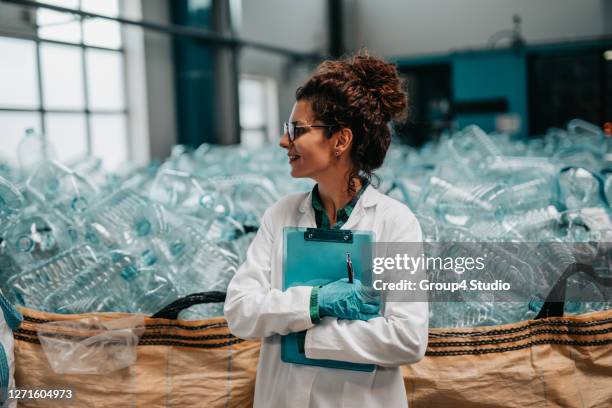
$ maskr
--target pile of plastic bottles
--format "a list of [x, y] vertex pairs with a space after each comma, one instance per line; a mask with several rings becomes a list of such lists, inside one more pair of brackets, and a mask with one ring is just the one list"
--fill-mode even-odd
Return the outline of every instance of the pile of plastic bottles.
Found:
[[[0, 289], [15, 303], [36, 309], [60, 313], [118, 311], [152, 314], [176, 299], [194, 293], [210, 291], [225, 291], [257, 230], [259, 220], [264, 210], [286, 192], [300, 189], [301, 182], [291, 182], [284, 162], [266, 152], [250, 157], [251, 166], [245, 162], [244, 152], [236, 148], [217, 148], [205, 145], [194, 151], [178, 145], [166, 162], [141, 168], [127, 168], [117, 173], [105, 173], [101, 161], [91, 156], [67, 165], [51, 159], [52, 150], [38, 134], [28, 131], [18, 147], [19, 167], [0, 166]], [[180, 316], [184, 318], [201, 318], [223, 315], [221, 303], [191, 307]]]
[[[593, 252], [608, 254], [606, 263], [596, 265], [599, 277], [611, 277], [612, 239], [612, 138], [606, 137], [600, 128], [576, 118], [568, 124], [567, 129], [551, 129], [542, 137], [518, 140], [503, 134], [487, 134], [475, 126], [470, 126], [448, 137], [417, 150], [403, 148], [392, 150], [381, 172], [383, 191], [409, 205], [418, 216], [426, 242], [448, 242], [448, 251], [457, 242], [479, 243], [501, 243], [517, 242], [541, 244], [520, 246], [523, 253], [508, 253], [501, 244], [495, 259], [498, 265], [508, 265], [508, 270], [495, 276], [511, 282], [523, 292], [514, 303], [474, 301], [445, 302], [430, 298], [430, 326], [435, 327], [454, 327], [501, 324], [534, 318], [557, 280], [550, 277], [559, 277], [574, 259], [559, 252], [560, 245], [552, 246], [547, 243], [592, 243]], [[574, 301], [568, 296], [565, 306], [566, 313], [582, 313], [611, 307], [608, 289], [594, 285], [589, 301]], [[509, 266], [524, 260], [534, 263], [547, 261], [557, 268], [554, 275], [535, 269], [531, 276], [516, 276]], [[568, 281], [568, 286], [584, 287], [593, 283], [579, 274]], [[532, 293], [531, 299], [525, 298], [525, 292]]]
[[[284, 194], [311, 189], [312, 181], [290, 178], [285, 151], [273, 145], [250, 151], [240, 147], [202, 145], [196, 150], [176, 145], [167, 161], [140, 168], [128, 167], [116, 173], [107, 173], [98, 159], [88, 157], [65, 165], [50, 159], [52, 153], [39, 134], [28, 132], [18, 147], [19, 168], [0, 164], [0, 289], [15, 303], [36, 309], [61, 313], [119, 311], [152, 314], [177, 298], [193, 293], [225, 289], [244, 258], [264, 210]], [[612, 138], [606, 138], [600, 128], [576, 119], [565, 129], [552, 129], [542, 137], [518, 140], [504, 134], [487, 134], [475, 125], [418, 149], [393, 144], [379, 173], [381, 191], [408, 204], [418, 216], [427, 242], [594, 242], [600, 244], [612, 241]], [[549, 288], [533, 288], [541, 296], [512, 306], [493, 302], [431, 302], [431, 327], [493, 325], [533, 318]], [[222, 304], [195, 306], [180, 316], [191, 319], [222, 315]], [[580, 306], [572, 312], [580, 313], [607, 307], [607, 301]]]

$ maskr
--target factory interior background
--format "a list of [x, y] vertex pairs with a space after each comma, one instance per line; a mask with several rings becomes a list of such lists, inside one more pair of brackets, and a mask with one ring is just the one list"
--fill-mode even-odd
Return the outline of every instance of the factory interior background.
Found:
[[[28, 126], [42, 132], [54, 146], [61, 160], [69, 161], [87, 153], [102, 158], [106, 168], [114, 170], [126, 162], [145, 164], [153, 159], [164, 160], [176, 143], [197, 148], [201, 143], [240, 144], [251, 147], [279, 140], [280, 124], [287, 119], [294, 101], [294, 90], [326, 56], [339, 56], [365, 47], [373, 54], [396, 62], [409, 84], [412, 103], [411, 119], [399, 136], [414, 146], [474, 123], [487, 132], [498, 130], [527, 137], [543, 135], [549, 127], [563, 127], [574, 117], [602, 126], [611, 120], [611, 7], [608, 1], [539, 0], [495, 1], [465, 0], [430, 3], [423, 1], [287, 1], [123, 1], [70, 0], [39, 2], [63, 8], [36, 8], [34, 2], [2, 1], [0, 19], [2, 62], [0, 102], [1, 150], [4, 161], [15, 164], [18, 141]], [[64, 10], [79, 10], [84, 14], [72, 14]], [[151, 25], [130, 24], [141, 20]]]
[[[72, 387], [81, 403], [101, 402], [94, 389], [107, 389], [106, 403], [118, 406], [131, 397], [135, 406], [149, 406], [147, 398], [173, 400], [179, 407], [210, 401], [209, 406], [250, 406], [260, 343], [234, 337], [223, 320], [226, 291], [258, 231], [264, 211], [285, 195], [312, 190], [313, 180], [291, 178], [287, 152], [278, 145], [295, 101], [296, 90], [322, 61], [366, 51], [396, 65], [409, 97], [409, 118], [391, 126], [392, 143], [377, 179], [378, 190], [407, 205], [416, 214], [427, 249], [438, 254], [477, 250], [495, 260], [486, 275], [470, 271], [446, 275], [442, 268], [427, 269], [429, 279], [505, 281], [514, 288], [503, 299], [443, 291], [429, 292], [429, 345], [423, 361], [402, 368], [411, 406], [576, 406], [609, 407], [612, 331], [612, 0], [0, 0], [0, 301], [3, 310], [11, 303], [20, 311], [0, 325], [0, 343], [7, 351], [9, 366], [19, 388]], [[84, 335], [83, 314], [87, 314], [87, 329], [99, 334], [117, 330], [98, 317], [107, 312], [129, 313], [120, 353], [110, 354], [99, 338], [94, 351], [73, 342], [57, 342], [56, 332]], [[511, 367], [503, 372], [506, 387], [489, 387], [501, 379], [498, 367]], [[190, 360], [207, 367], [191, 376]], [[149, 385], [158, 380], [172, 385], [164, 391]], [[218, 378], [230, 378], [226, 371], [236, 373], [231, 388]], [[125, 376], [132, 376], [132, 389], [121, 388]], [[155, 323], [170, 325], [163, 330], [151, 329]], [[166, 321], [181, 318], [176, 327]]]

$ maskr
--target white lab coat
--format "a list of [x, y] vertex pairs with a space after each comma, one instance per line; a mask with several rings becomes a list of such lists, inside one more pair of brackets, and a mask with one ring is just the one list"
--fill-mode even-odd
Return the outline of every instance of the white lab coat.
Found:
[[[383, 316], [366, 321], [352, 321], [326, 317], [316, 326], [311, 321], [309, 311], [311, 287], [297, 286], [282, 292], [283, 226], [316, 227], [311, 192], [288, 195], [280, 200], [264, 212], [258, 233], [248, 249], [246, 258], [228, 287], [225, 305], [225, 316], [232, 334], [245, 339], [262, 339], [256, 382], [254, 408], [365, 407], [407, 407], [406, 393], [399, 365], [414, 363], [424, 357], [428, 336], [428, 306], [426, 302], [387, 302], [384, 306]], [[405, 205], [379, 192], [370, 185], [360, 198], [343, 228], [374, 231], [377, 242], [421, 242], [421, 230], [416, 217]], [[306, 330], [305, 353], [308, 358], [341, 360], [350, 362], [377, 364], [375, 372], [362, 372], [293, 364], [282, 362], [280, 355], [280, 335]]]

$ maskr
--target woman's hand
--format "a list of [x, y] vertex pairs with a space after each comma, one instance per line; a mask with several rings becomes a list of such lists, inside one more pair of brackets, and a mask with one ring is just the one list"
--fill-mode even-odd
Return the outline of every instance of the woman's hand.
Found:
[[348, 279], [344, 278], [321, 287], [318, 292], [319, 313], [321, 317], [328, 316], [338, 317], [338, 319], [357, 320], [368, 320], [372, 318], [377, 317], [380, 309], [380, 298], [378, 293], [373, 288], [362, 285], [359, 280], [354, 280], [354, 283], [349, 283]]

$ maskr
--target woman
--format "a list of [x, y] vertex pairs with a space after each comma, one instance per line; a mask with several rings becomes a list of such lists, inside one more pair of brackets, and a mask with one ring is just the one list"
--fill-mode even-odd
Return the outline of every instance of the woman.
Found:
[[[324, 62], [296, 93], [296, 102], [279, 145], [287, 150], [292, 177], [309, 177], [317, 183], [311, 192], [290, 195], [281, 199], [264, 213], [258, 233], [247, 252], [247, 258], [228, 287], [225, 315], [232, 333], [244, 339], [262, 339], [256, 382], [255, 407], [407, 407], [407, 402], [400, 365], [414, 363], [424, 356], [427, 343], [428, 308], [426, 303], [388, 302], [381, 306], [382, 316], [376, 316], [378, 305], [367, 289], [341, 280], [319, 288], [297, 286], [282, 292], [283, 226], [355, 229], [374, 231], [377, 242], [420, 242], [421, 231], [415, 216], [406, 206], [377, 191], [370, 183], [373, 171], [381, 166], [390, 143], [389, 122], [405, 115], [408, 100], [394, 66], [364, 53], [348, 59]], [[375, 372], [362, 372], [283, 363], [280, 354], [280, 335], [306, 330], [304, 351], [308, 358], [337, 360], [377, 365]]]

